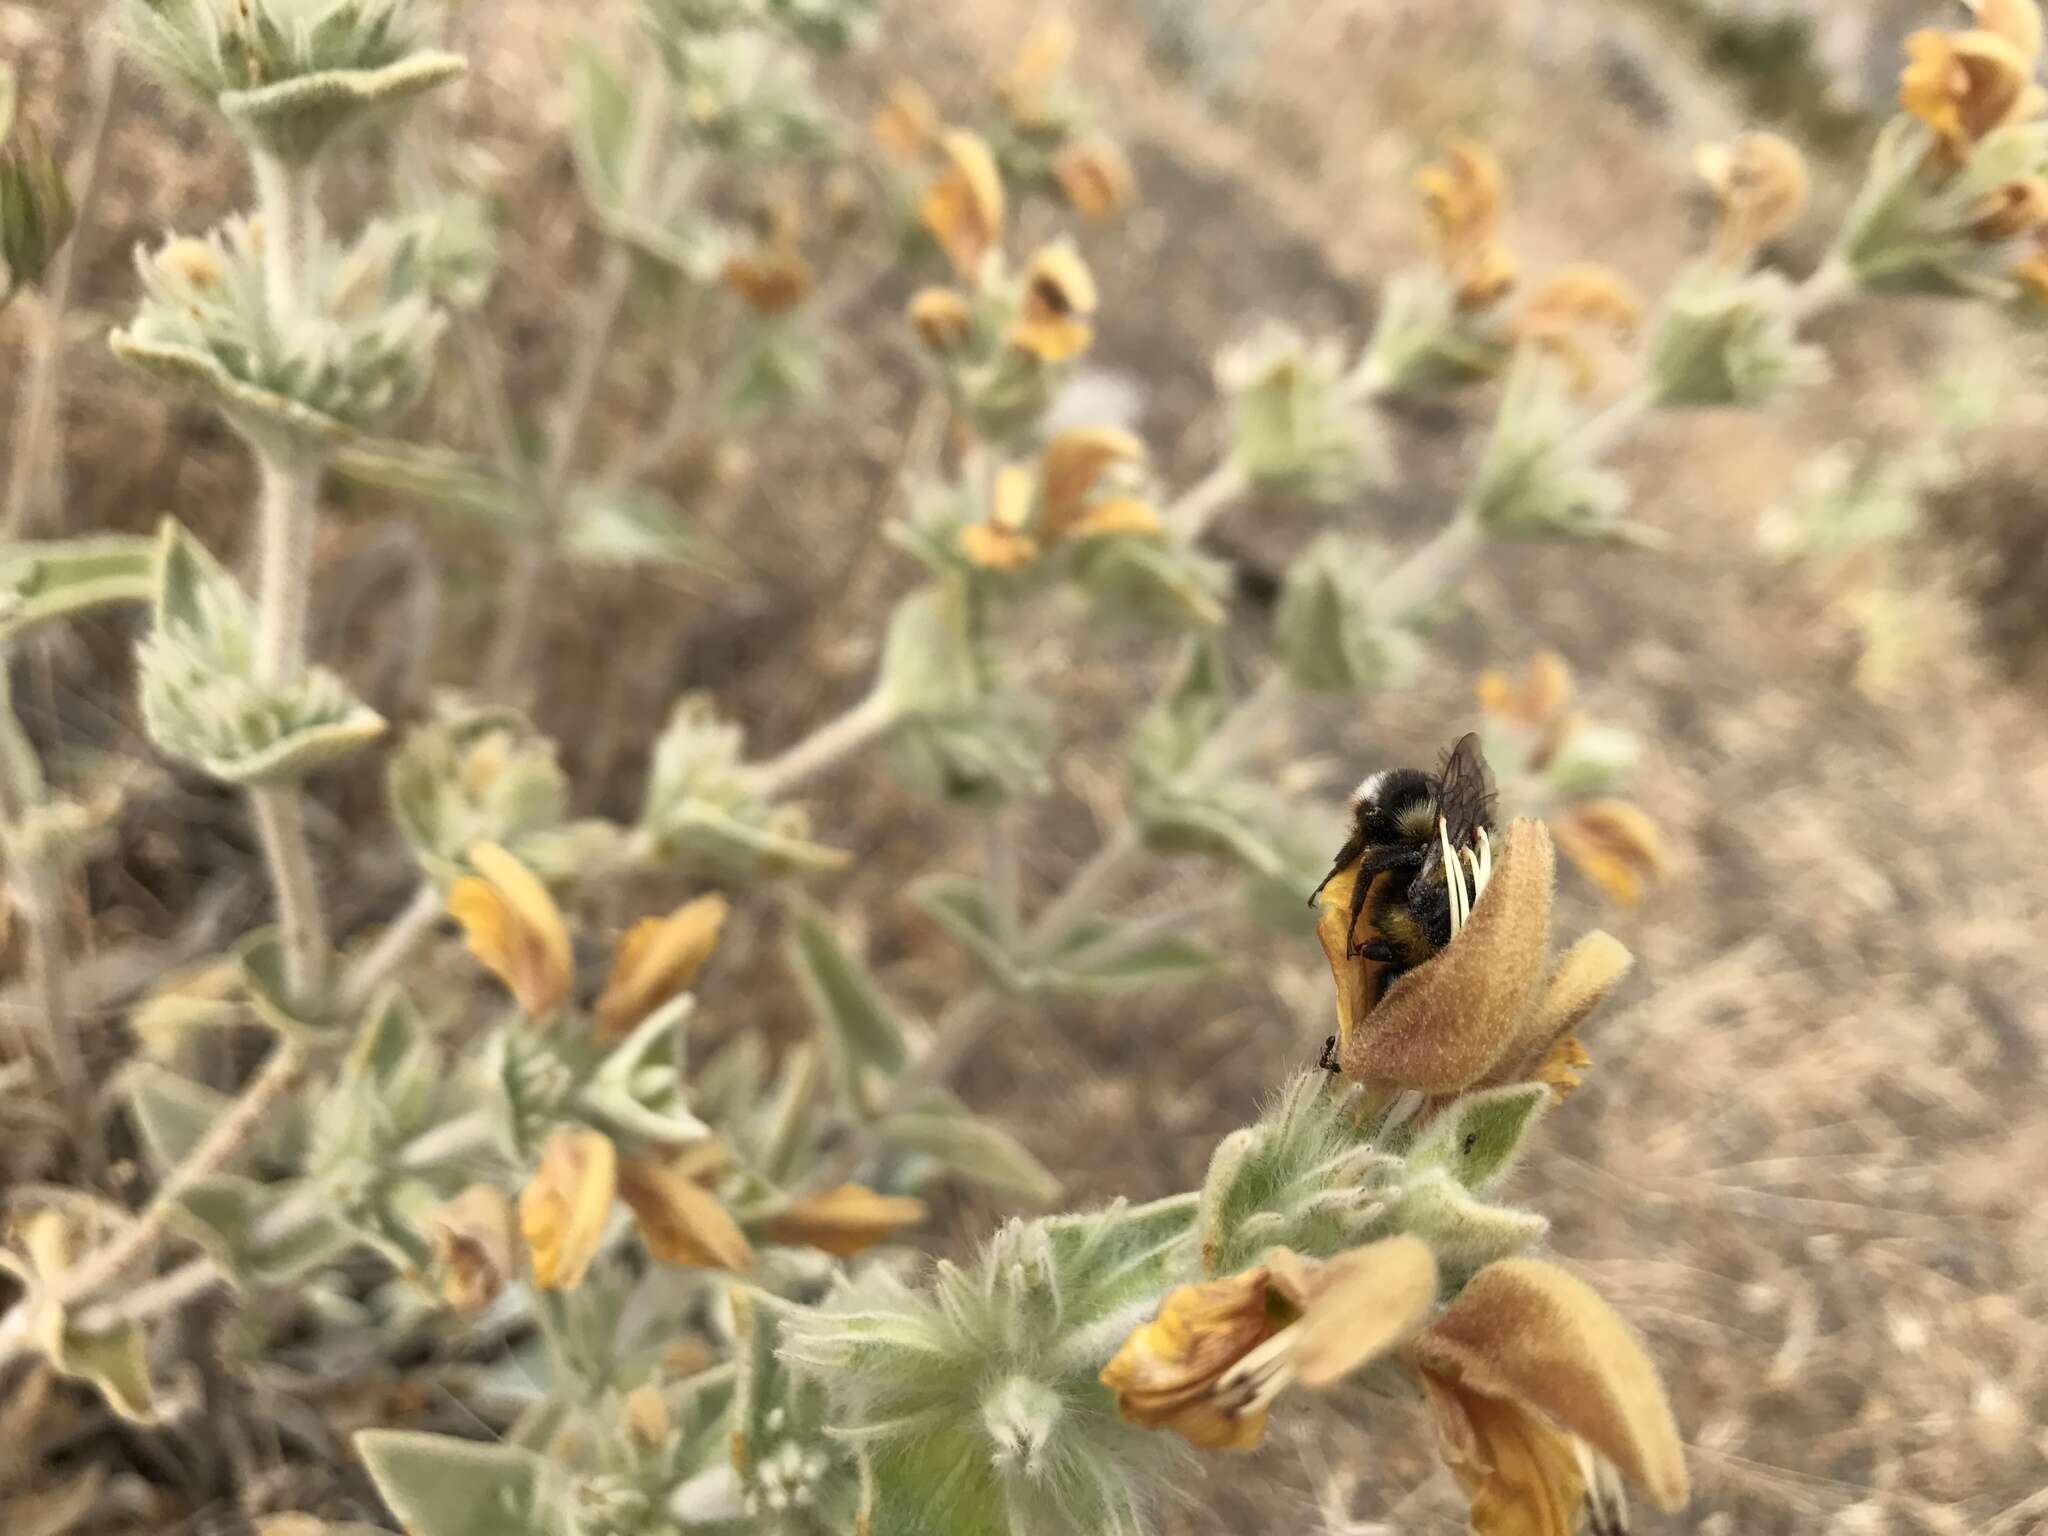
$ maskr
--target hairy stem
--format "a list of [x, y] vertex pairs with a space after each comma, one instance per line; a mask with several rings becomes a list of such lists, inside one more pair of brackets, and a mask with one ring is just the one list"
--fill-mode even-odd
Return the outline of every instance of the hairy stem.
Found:
[[1249, 481], [1233, 455], [1227, 457], [1179, 496], [1167, 508], [1164, 519], [1177, 535], [1188, 541], [1198, 539], [1215, 517], [1247, 490]]
[[[256, 673], [264, 682], [281, 687], [296, 683], [305, 671], [321, 457], [308, 450], [274, 442], [257, 445], [260, 479]], [[297, 1001], [311, 1004], [323, 988], [329, 955], [325, 919], [305, 826], [301, 787], [295, 782], [251, 787], [249, 798], [273, 892], [283, 941], [286, 986]], [[321, 237], [316, 178], [311, 168], [258, 151], [252, 157], [263, 229], [266, 298], [272, 326], [281, 329], [297, 323], [308, 302], [312, 259]]]
[[227, 1113], [160, 1185], [147, 1206], [113, 1239], [66, 1272], [56, 1293], [66, 1305], [86, 1299], [148, 1257], [181, 1199], [196, 1183], [214, 1173], [245, 1147], [261, 1129], [271, 1108], [298, 1083], [306, 1064], [301, 1046], [284, 1039]]
[[778, 756], [751, 769], [755, 791], [769, 800], [784, 795], [794, 788], [851, 755], [892, 730], [901, 717], [898, 708], [879, 688], [848, 710], [813, 731]]
[[434, 881], [424, 879], [406, 905], [379, 936], [374, 944], [350, 966], [337, 988], [337, 1009], [345, 1015], [366, 1005], [378, 988], [407, 962], [428, 939], [445, 911], [444, 900]]

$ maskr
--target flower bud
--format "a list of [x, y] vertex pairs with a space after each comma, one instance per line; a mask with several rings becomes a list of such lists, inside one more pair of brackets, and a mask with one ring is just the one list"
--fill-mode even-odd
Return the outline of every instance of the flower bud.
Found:
[[1334, 343], [1312, 341], [1285, 325], [1273, 322], [1217, 359], [1217, 380], [1231, 401], [1235, 460], [1254, 486], [1324, 501], [1345, 497], [1370, 480], [1387, 454], [1364, 408], [1351, 399], [1341, 351]]

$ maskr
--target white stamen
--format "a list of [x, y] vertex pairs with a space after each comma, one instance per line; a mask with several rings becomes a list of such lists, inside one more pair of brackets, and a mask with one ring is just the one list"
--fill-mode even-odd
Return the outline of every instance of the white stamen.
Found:
[[1474, 901], [1483, 893], [1492, 878], [1493, 868], [1493, 859], [1489, 834], [1483, 826], [1477, 829], [1479, 844], [1478, 865], [1475, 882]]
[[1460, 862], [1450, 843], [1446, 819], [1439, 817], [1438, 828], [1444, 875], [1449, 893], [1451, 938], [1455, 939], [1465, 920], [1463, 873]]
[[1290, 1356], [1294, 1340], [1284, 1328], [1272, 1338], [1246, 1354], [1218, 1378], [1214, 1392], [1232, 1414], [1240, 1417], [1267, 1409], [1294, 1379]]

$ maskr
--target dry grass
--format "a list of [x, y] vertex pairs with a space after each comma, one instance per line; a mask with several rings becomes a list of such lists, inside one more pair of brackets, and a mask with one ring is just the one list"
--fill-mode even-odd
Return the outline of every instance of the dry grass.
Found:
[[[2016, 1536], [2048, 1525], [2048, 1234], [2034, 1176], [2048, 1166], [2048, 1115], [2040, 1106], [2048, 739], [2040, 714], [2039, 594], [2009, 576], [2041, 539], [2039, 397], [2015, 399], [1982, 438], [1928, 563], [1963, 593], [1996, 596], [1997, 654], [1978, 646], [1973, 613], [1936, 594], [1963, 642], [1938, 645], [1883, 706], [1852, 690], [1853, 643], [1800, 582], [1754, 555], [1753, 518], [1822, 443], [1915, 430], [1930, 357], [1996, 343], [1946, 310], [1858, 306], [1826, 325], [1839, 383], [1793, 413], [1657, 422], [1625, 456], [1645, 518], [1677, 536], [1668, 557], [1537, 549], [1488, 563], [1420, 689], [1323, 711], [1271, 751], [1276, 773], [1309, 762], [1346, 782], [1365, 764], [1421, 757], [1469, 723], [1471, 671], [1551, 644], [1572, 660], [1593, 709], [1652, 742], [1636, 788], [1682, 850], [1678, 874], [1638, 912], [1615, 916], [1573, 890], [1566, 925], [1610, 924], [1640, 957], [1626, 1008], [1601, 1022], [1590, 1085], [1548, 1124], [1516, 1187], [1555, 1218], [1554, 1246], [1640, 1323], [1672, 1381], [1699, 1494], [1678, 1530]], [[1243, 111], [1225, 120], [1147, 64], [1129, 4], [1084, 3], [1085, 70], [1132, 139], [1148, 201], [1123, 231], [1088, 244], [1106, 296], [1102, 367], [1142, 385], [1143, 429], [1181, 476], [1214, 451], [1206, 354], [1248, 320], [1275, 311], [1362, 331], [1377, 280], [1417, 250], [1406, 176], [1445, 131], [1480, 131], [1500, 146], [1518, 186], [1512, 236], [1530, 268], [1597, 255], [1654, 292], [1701, 227], [1684, 171], [1689, 144], [1733, 125], [1714, 91], [1595, 1], [1238, 4], [1260, 42]], [[854, 315], [828, 416], [770, 430], [737, 484], [708, 475], [708, 444], [685, 445], [663, 472], [751, 561], [742, 590], [676, 593], [642, 580], [582, 578], [552, 606], [540, 715], [566, 742], [590, 806], [630, 806], [640, 747], [680, 688], [715, 688], [770, 750], [852, 698], [871, 660], [875, 617], [909, 575], [875, 536], [921, 391], [889, 345], [897, 292]], [[1277, 1076], [1321, 1041], [1326, 985], [1310, 945], [1245, 932], [1236, 984], [1127, 1006], [1017, 1015], [964, 1077], [962, 1093], [1019, 1132], [1083, 1199], [1184, 1188]], [[120, 115], [67, 366], [68, 526], [143, 528], [166, 510], [231, 548], [248, 472], [218, 428], [117, 371], [93, 339], [129, 294], [125, 248], [168, 224], [203, 224], [232, 200], [228, 153], [196, 123], [136, 91]], [[552, 121], [554, 43], [578, 21], [534, 0], [467, 8], [482, 66], [453, 111], [501, 160], [519, 212], [492, 317], [523, 401], [544, 390], [565, 342], [553, 321], [591, 256]], [[1170, 1523], [1184, 1532], [1452, 1532], [1461, 1506], [1409, 1412], [1291, 1419], [1249, 1471], [1209, 1477]], [[866, 919], [871, 956], [892, 989], [934, 1007], [964, 983], [959, 961], [897, 895], [917, 872], [974, 864], [973, 832], [859, 770], [820, 788], [819, 821], [860, 860], [819, 894]], [[1032, 888], [1051, 887], [1091, 845], [1090, 818], [1116, 795], [1111, 741], [1160, 665], [1158, 650], [1087, 634], [1037, 646], [1078, 745], [1026, 851]], [[92, 887], [101, 942], [175, 932], [203, 892], [248, 864], [244, 836], [217, 797], [166, 783]], [[1030, 0], [979, 0], [969, 8], [898, 7], [899, 53], [847, 88], [852, 101], [901, 68], [960, 106], [1035, 7]], [[1485, 416], [1477, 403], [1403, 420], [1405, 483], [1342, 516], [1408, 541], [1448, 509]], [[758, 904], [734, 924], [707, 1006], [729, 1026], [795, 1030], [799, 1008], [775, 966], [774, 912]], [[117, 689], [118, 636], [98, 631], [56, 663], [63, 740], [139, 751]], [[81, 50], [66, 12], [0, 5], [0, 37], [24, 43], [32, 110], [76, 112]], [[446, 580], [436, 673], [459, 678], [489, 602], [493, 563], [429, 525]], [[1218, 547], [1271, 568], [1316, 524], [1298, 508], [1243, 507], [1218, 527]], [[624, 440], [661, 413], [651, 357], [623, 362], [608, 417]], [[340, 572], [397, 510], [364, 502], [324, 553]], [[367, 779], [337, 789], [326, 837], [337, 846], [372, 810]], [[973, 1199], [948, 1212], [948, 1243], [961, 1245], [999, 1212]], [[0, 360], [17, 357], [32, 311], [0, 321]], [[392, 895], [368, 879], [349, 909], [375, 917]], [[111, 1017], [94, 1048], [120, 1049]]]

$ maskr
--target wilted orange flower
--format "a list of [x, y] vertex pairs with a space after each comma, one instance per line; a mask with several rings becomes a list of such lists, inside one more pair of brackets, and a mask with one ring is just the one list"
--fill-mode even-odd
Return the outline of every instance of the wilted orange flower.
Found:
[[935, 351], [948, 351], [965, 341], [972, 327], [972, 309], [966, 297], [951, 289], [933, 286], [923, 289], [914, 295], [907, 308], [907, 317], [925, 345]]
[[1217, 1281], [1177, 1287], [1163, 1299], [1156, 1317], [1135, 1329], [1100, 1373], [1125, 1420], [1151, 1428], [1170, 1428], [1203, 1449], [1248, 1449], [1261, 1442], [1270, 1405], [1291, 1384], [1324, 1389], [1398, 1346], [1422, 1326], [1437, 1295], [1437, 1269], [1428, 1246], [1403, 1234], [1319, 1262], [1276, 1247], [1258, 1267]]
[[883, 105], [877, 109], [870, 122], [870, 132], [887, 158], [901, 165], [913, 165], [933, 143], [939, 124], [938, 115], [927, 93], [914, 82], [900, 78], [890, 85]]
[[1553, 831], [1558, 846], [1579, 870], [1622, 906], [1638, 904], [1645, 884], [1665, 873], [1669, 860], [1655, 822], [1637, 805], [1620, 799], [1596, 799], [1568, 807], [1555, 820]]
[[1570, 374], [1574, 391], [1584, 395], [1597, 381], [1597, 366], [1592, 352], [1582, 343], [1581, 334], [1590, 327], [1606, 327], [1620, 338], [1632, 334], [1641, 317], [1641, 305], [1628, 285], [1609, 269], [1591, 264], [1567, 267], [1550, 277], [1528, 298], [1516, 320], [1516, 337], [1561, 360]]
[[1422, 196], [1444, 268], [1456, 287], [1460, 307], [1471, 311], [1491, 307], [1515, 285], [1516, 262], [1497, 238], [1507, 185], [1499, 162], [1486, 147], [1472, 140], [1454, 139], [1445, 144], [1445, 159], [1418, 172], [1415, 184]]
[[2042, 18], [2036, 0], [1982, 0], [1976, 7], [1977, 28], [1956, 32], [1923, 28], [1907, 38], [1908, 63], [1900, 76], [1900, 102], [1903, 109], [1926, 124], [1936, 138], [1936, 162], [1952, 170], [1966, 162], [1977, 145], [1998, 128], [2037, 116], [2048, 98], [2032, 81], [2042, 48]]
[[519, 1227], [529, 1250], [535, 1287], [544, 1290], [570, 1290], [580, 1285], [596, 1255], [617, 1186], [618, 1160], [613, 1142], [599, 1131], [564, 1127], [552, 1132], [543, 1146], [539, 1168], [519, 1197]]
[[523, 1010], [536, 1020], [552, 1013], [567, 1000], [573, 981], [573, 959], [569, 937], [559, 910], [543, 882], [503, 848], [485, 842], [469, 849], [468, 862], [478, 873], [455, 880], [447, 893], [448, 910], [464, 930], [471, 953], [506, 984]]
[[1377, 1086], [1446, 1097], [1480, 1084], [1538, 1080], [1547, 1059], [1609, 993], [1628, 967], [1628, 951], [1603, 932], [1586, 935], [1554, 965], [1549, 961], [1555, 858], [1547, 829], [1524, 818], [1511, 824], [1498, 857], [1482, 841], [1483, 856], [1471, 865], [1454, 856], [1445, 865], [1465, 881], [1467, 917], [1438, 954], [1398, 976], [1380, 996], [1380, 966], [1352, 948], [1350, 901], [1361, 867], [1356, 862], [1333, 876], [1320, 895], [1318, 934], [1335, 979], [1339, 1023], [1337, 1061], [1346, 1075]]
[[620, 937], [604, 990], [595, 1005], [595, 1034], [601, 1042], [621, 1039], [650, 1014], [691, 985], [715, 948], [730, 908], [724, 897], [712, 893], [683, 904], [666, 916], [645, 918]]
[[632, 1212], [650, 1255], [663, 1262], [683, 1266], [720, 1268], [742, 1273], [752, 1267], [753, 1249], [720, 1198], [700, 1181], [716, 1171], [717, 1144], [705, 1141], [669, 1160], [629, 1159], [620, 1166], [619, 1193]]
[[1097, 136], [1075, 142], [1063, 149], [1054, 162], [1053, 174], [1064, 196], [1076, 211], [1091, 222], [1103, 222], [1121, 212], [1133, 198], [1136, 180], [1127, 156], [1112, 140]]
[[794, 1202], [768, 1221], [762, 1231], [769, 1241], [816, 1248], [839, 1257], [852, 1257], [925, 1220], [927, 1209], [923, 1201], [907, 1196], [884, 1196], [859, 1184], [849, 1183]]
[[1122, 467], [1143, 465], [1147, 454], [1141, 440], [1118, 428], [1083, 428], [1057, 434], [1043, 450], [1036, 475], [1020, 464], [1004, 466], [995, 477], [990, 516], [961, 530], [961, 549], [971, 562], [988, 569], [1015, 570], [1031, 565], [1045, 549], [1061, 541], [1113, 536], [1155, 537], [1165, 528], [1153, 504], [1139, 495], [1117, 493], [1097, 494], [1105, 477]]
[[2048, 181], [2040, 177], [2028, 177], [2006, 182], [1983, 197], [1973, 212], [1970, 228], [1975, 238], [1988, 243], [2017, 239], [2042, 230], [2048, 223]]
[[1765, 131], [1742, 134], [1732, 145], [1702, 144], [1694, 153], [1695, 167], [1713, 191], [1719, 206], [1719, 223], [1714, 258], [1723, 264], [1736, 265], [1789, 228], [1807, 206], [1811, 182], [1803, 156], [1788, 139]]
[[927, 188], [919, 204], [919, 218], [962, 279], [971, 283], [978, 281], [983, 258], [1000, 243], [1004, 224], [1004, 191], [996, 163], [986, 144], [975, 134], [958, 130], [945, 132], [938, 141], [948, 166]]
[[1098, 292], [1091, 272], [1072, 246], [1061, 241], [1037, 251], [1024, 275], [1022, 303], [1018, 318], [1008, 333], [1009, 344], [1048, 364], [1065, 362], [1087, 350], [1094, 337], [1090, 318], [1099, 306]]
[[464, 1314], [479, 1312], [496, 1298], [515, 1268], [513, 1218], [510, 1203], [502, 1192], [489, 1184], [475, 1183], [435, 1209], [429, 1220], [429, 1241], [442, 1278], [442, 1296], [453, 1309]]
[[1485, 1267], [1414, 1341], [1407, 1353], [1429, 1399], [1444, 1460], [1472, 1497], [1470, 1524], [1477, 1536], [1573, 1536], [1589, 1518], [1595, 1530], [1619, 1530], [1623, 1507], [1617, 1471], [1667, 1513], [1682, 1508], [1690, 1495], [1683, 1450], [1658, 1374], [1631, 1330], [1599, 1295], [1557, 1266], [1533, 1259], [1509, 1259]]
[[1568, 712], [1575, 685], [1567, 663], [1556, 651], [1544, 650], [1531, 657], [1518, 684], [1500, 669], [1487, 669], [1477, 678], [1475, 690], [1481, 711], [1531, 734], [1535, 740], [1525, 764], [1530, 771], [1544, 772], [1581, 718]]
[[1040, 125], [1045, 119], [1049, 97], [1068, 69], [1076, 40], [1073, 26], [1063, 15], [1042, 21], [1027, 34], [1009, 69], [995, 82], [995, 93], [1012, 119], [1025, 128]]

